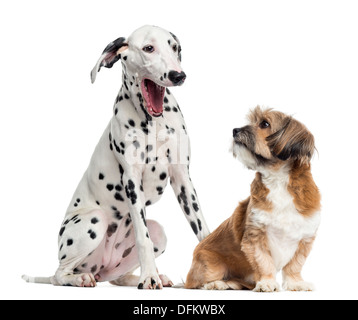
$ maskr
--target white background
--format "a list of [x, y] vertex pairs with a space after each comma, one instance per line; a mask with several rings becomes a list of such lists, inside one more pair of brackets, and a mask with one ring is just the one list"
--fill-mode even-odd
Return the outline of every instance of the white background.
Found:
[[[1, 41], [0, 60], [1, 154], [0, 297], [10, 299], [316, 299], [357, 299], [357, 226], [358, 220], [357, 193], [358, 55], [358, 8], [355, 1], [305, 1], [209, 1], [146, 1], [90, 1], [1, 1], [0, 22]], [[108, 43], [121, 36], [127, 36], [143, 24], [154, 24], [169, 30], [180, 38], [183, 49], [183, 67], [188, 77], [184, 86], [172, 89], [184, 114], [192, 141], [192, 158], [191, 173], [205, 215], [211, 231], [231, 215], [239, 201], [247, 198], [254, 173], [247, 170], [231, 156], [229, 150], [233, 128], [243, 126], [247, 112], [259, 103], [293, 115], [310, 129], [315, 136], [318, 151], [312, 163], [313, 174], [323, 196], [322, 224], [313, 251], [304, 268], [304, 277], [316, 285], [317, 291], [310, 293], [296, 293], [258, 294], [250, 292], [209, 292], [172, 289], [150, 292], [101, 284], [97, 289], [64, 288], [24, 283], [21, 274], [51, 276], [57, 268], [57, 234], [68, 204], [95, 147], [112, 114], [112, 106], [121, 85], [121, 67], [119, 63], [111, 69], [105, 69], [99, 74], [95, 86], [90, 83], [90, 71]], [[167, 252], [156, 261], [159, 269], [177, 283], [186, 278], [197, 241], [182, 213], [169, 186], [161, 201], [147, 210], [149, 218], [156, 219], [165, 227], [168, 238]]]

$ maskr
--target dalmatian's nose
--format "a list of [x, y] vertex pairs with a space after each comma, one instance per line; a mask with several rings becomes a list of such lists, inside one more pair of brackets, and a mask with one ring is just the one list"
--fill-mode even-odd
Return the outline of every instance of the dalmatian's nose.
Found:
[[183, 84], [186, 78], [186, 74], [184, 72], [170, 71], [168, 76], [170, 81], [175, 85], [173, 86], [179, 86]]

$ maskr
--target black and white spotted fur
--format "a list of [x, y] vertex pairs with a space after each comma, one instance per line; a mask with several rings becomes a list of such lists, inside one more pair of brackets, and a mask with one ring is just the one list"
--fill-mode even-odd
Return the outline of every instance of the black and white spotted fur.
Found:
[[[189, 175], [190, 148], [185, 123], [179, 106], [167, 87], [183, 84], [185, 75], [180, 66], [181, 56], [181, 48], [178, 39], [172, 34], [158, 27], [146, 26], [134, 32], [128, 39], [120, 38], [108, 45], [91, 73], [92, 83], [102, 67], [111, 68], [115, 62], [121, 60], [123, 69], [123, 84], [114, 104], [113, 115], [94, 152], [89, 166], [75, 192], [69, 206], [58, 236], [60, 266], [54, 276], [49, 278], [22, 277], [27, 281], [76, 286], [95, 286], [97, 281], [110, 281], [118, 285], [138, 285], [138, 288], [153, 289], [172, 285], [168, 278], [158, 274], [155, 262], [155, 258], [162, 254], [166, 247], [166, 238], [163, 228], [155, 221], [146, 220], [146, 207], [158, 201], [161, 197], [169, 179], [177, 198], [190, 225], [200, 241], [210, 233], [201, 211], [197, 196]], [[132, 271], [141, 266], [141, 277], [132, 276]], [[143, 90], [152, 90], [156, 94], [151, 98]], [[162, 93], [162, 109], [158, 106], [159, 94]]]

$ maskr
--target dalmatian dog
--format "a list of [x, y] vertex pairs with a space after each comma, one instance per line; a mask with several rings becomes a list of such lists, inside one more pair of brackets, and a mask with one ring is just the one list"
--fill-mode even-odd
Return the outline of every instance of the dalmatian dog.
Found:
[[[121, 59], [123, 71], [123, 84], [115, 101], [112, 118], [97, 146], [87, 169], [74, 194], [59, 232], [58, 242], [59, 248], [59, 267], [54, 276], [49, 278], [23, 276], [24, 281], [66, 286], [95, 287], [97, 282], [110, 281], [113, 285], [128, 286], [136, 286], [140, 289], [161, 289], [166, 286], [172, 286], [172, 282], [164, 275], [159, 274], [154, 260], [166, 250], [166, 236], [162, 226], [155, 221], [146, 219], [146, 207], [155, 203], [160, 199], [169, 180], [181, 207], [194, 233], [200, 241], [210, 234], [201, 210], [197, 195], [189, 175], [190, 149], [186, 126], [179, 106], [168, 87], [179, 86], [184, 83], [186, 76], [181, 67], [181, 46], [177, 36], [158, 27], [144, 26], [133, 33], [128, 39], [120, 38], [108, 44], [91, 73], [92, 84], [102, 67], [110, 68]], [[140, 266], [140, 276], [134, 276], [133, 272]]]

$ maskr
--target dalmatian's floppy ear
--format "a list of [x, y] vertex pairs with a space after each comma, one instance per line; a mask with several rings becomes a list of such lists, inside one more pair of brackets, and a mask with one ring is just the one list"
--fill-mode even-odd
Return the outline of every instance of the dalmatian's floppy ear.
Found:
[[121, 37], [114, 41], [109, 44], [104, 50], [100, 58], [94, 68], [92, 69], [91, 74], [91, 79], [92, 83], [94, 83], [96, 79], [97, 74], [103, 66], [107, 68], [112, 68], [112, 67], [121, 57], [121, 53], [128, 49], [128, 45], [125, 40], [127, 40], [125, 38]]
[[182, 61], [181, 51], [182, 49], [181, 50], [181, 45], [179, 40], [178, 37], [171, 32], [170, 33], [171, 35], [178, 44], [178, 52], [179, 60]]

